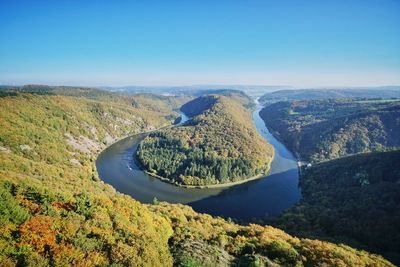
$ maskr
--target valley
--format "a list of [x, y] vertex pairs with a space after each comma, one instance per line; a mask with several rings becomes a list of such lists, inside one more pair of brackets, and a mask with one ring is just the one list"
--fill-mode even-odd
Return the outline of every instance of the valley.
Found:
[[[289, 215], [276, 216], [299, 201], [298, 174], [295, 159], [285, 147], [271, 135], [258, 114], [261, 108], [254, 109], [252, 121], [250, 114], [245, 115], [252, 134], [256, 131], [270, 143], [275, 148], [275, 155], [266, 177], [227, 188], [181, 188], [145, 175], [137, 166], [132, 165], [135, 145], [159, 128], [164, 131], [178, 119], [180, 107], [196, 98], [188, 96], [160, 96], [148, 94], [128, 95], [83, 88], [76, 91], [72, 88], [45, 87], [41, 88], [29, 87], [29, 91], [11, 90], [1, 96], [0, 173], [1, 198], [0, 213], [0, 262], [4, 265], [33, 265], [37, 266], [94, 265], [189, 266], [194, 263], [200, 266], [247, 266], [253, 264], [296, 266], [330, 265], [357, 266], [394, 266], [390, 262], [378, 255], [349, 247], [325, 236], [298, 230], [276, 222]], [[300, 237], [294, 237], [274, 227], [232, 222], [230, 217], [245, 221], [264, 221], [266, 217], [278, 220], [272, 223]], [[247, 110], [242, 101], [232, 96], [235, 108], [230, 109], [229, 114]], [[368, 250], [371, 248], [340, 240], [347, 244]], [[175, 128], [190, 126], [190, 119]], [[305, 193], [309, 195], [308, 187], [300, 181]], [[367, 183], [363, 177], [358, 178], [359, 185]], [[367, 179], [372, 185], [375, 172]], [[306, 197], [297, 205], [305, 205]], [[175, 203], [188, 203], [191, 207]], [[328, 239], [323, 241], [314, 238]], [[203, 214], [198, 211], [215, 215]]]
[[368, 1], [104, 1], [50, 1], [0, 0], [0, 267], [351, 267], [400, 267], [400, 1], [390, 0]]
[[[114, 187], [119, 191], [130, 195], [134, 198], [145, 203], [153, 203], [154, 197], [159, 201], [166, 201], [170, 203], [183, 203], [191, 206], [197, 211], [219, 216], [234, 218], [243, 221], [248, 221], [264, 219], [268, 217], [275, 217], [298, 201], [300, 197], [300, 191], [298, 187], [298, 172], [296, 160], [283, 144], [278, 141], [269, 132], [259, 115], [260, 107], [256, 107], [252, 115], [254, 124], [259, 134], [269, 143], [273, 145], [275, 153], [270, 170], [267, 175], [253, 181], [246, 181], [242, 184], [228, 187], [212, 188], [191, 188], [179, 187], [148, 175], [137, 164], [133, 157], [136, 153], [137, 146], [145, 135], [139, 135], [124, 139], [103, 151], [99, 156], [96, 163], [100, 178]], [[254, 205], [254, 203], [266, 203], [263, 205]]]

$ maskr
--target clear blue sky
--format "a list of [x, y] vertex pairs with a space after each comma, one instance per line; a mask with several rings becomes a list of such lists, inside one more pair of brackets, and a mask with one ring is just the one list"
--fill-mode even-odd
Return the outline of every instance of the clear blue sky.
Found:
[[36, 1], [0, 0], [0, 84], [40, 83], [78, 85], [172, 85], [197, 84], [281, 84], [299, 86], [380, 85], [389, 84], [400, 84], [400, 0], [338, 0], [214, 1], [58, 1]]

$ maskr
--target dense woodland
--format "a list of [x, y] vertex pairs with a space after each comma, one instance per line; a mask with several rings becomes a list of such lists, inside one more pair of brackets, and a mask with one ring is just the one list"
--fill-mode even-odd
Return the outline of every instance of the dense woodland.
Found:
[[[97, 152], [104, 144], [128, 134], [155, 128], [170, 123], [170, 119], [178, 115], [172, 111], [177, 107], [166, 103], [179, 103], [180, 99], [168, 100], [148, 95], [130, 98], [122, 98], [118, 101], [80, 96], [36, 94], [18, 92], [0, 97], [0, 266], [166, 266], [279, 266], [394, 266], [381, 257], [345, 246], [317, 240], [293, 237], [275, 228], [256, 225], [241, 226], [222, 219], [196, 213], [188, 206], [159, 203], [152, 205], [143, 205], [128, 196], [118, 193], [110, 186], [98, 180], [94, 162]], [[162, 113], [157, 110], [164, 109]]]
[[327, 100], [312, 100], [280, 102], [268, 105], [259, 113], [268, 126], [289, 148], [300, 156], [301, 160], [317, 162], [333, 159], [353, 154], [390, 150], [400, 147], [400, 100], [356, 100], [346, 99], [338, 100], [331, 99]]
[[317, 238], [326, 238], [382, 253], [400, 264], [400, 150], [391, 152], [371, 153], [347, 157], [318, 164], [311, 168], [305, 170], [300, 181], [303, 196], [300, 202], [286, 212], [273, 222], [273, 224], [293, 234]]
[[238, 101], [233, 97], [228, 97], [217, 95], [210, 95], [194, 99], [181, 108], [187, 114], [194, 117], [184, 125], [153, 132], [140, 143], [137, 152], [137, 158], [144, 167], [149, 172], [168, 179], [172, 182], [181, 185], [195, 186], [235, 182], [258, 175], [263, 174], [267, 172], [273, 157], [273, 149], [271, 145], [267, 144], [257, 132], [252, 123], [250, 112]]

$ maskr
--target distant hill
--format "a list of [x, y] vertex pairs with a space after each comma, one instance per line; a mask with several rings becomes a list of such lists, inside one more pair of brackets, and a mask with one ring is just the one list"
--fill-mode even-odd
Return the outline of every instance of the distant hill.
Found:
[[281, 101], [302, 100], [330, 99], [349, 98], [368, 98], [383, 99], [400, 98], [400, 86], [387, 86], [383, 87], [363, 88], [335, 89], [307, 89], [285, 90], [280, 90], [273, 92], [267, 93], [260, 97], [259, 101], [263, 104], [277, 102]]
[[62, 86], [34, 85], [25, 85], [23, 86], [0, 86], [0, 97], [11, 96], [16, 96], [26, 94], [49, 96], [65, 96], [78, 97], [100, 101], [131, 106], [138, 109], [145, 108], [160, 112], [167, 112], [167, 106], [173, 107], [177, 112], [182, 104], [194, 98], [190, 96], [180, 96], [176, 97], [164, 95], [159, 95], [150, 93], [128, 94], [116, 93], [101, 89], [86, 87]]
[[230, 98], [234, 99], [239, 102], [246, 108], [250, 108], [254, 107], [255, 104], [253, 100], [247, 94], [242, 91], [229, 89], [218, 89], [216, 90], [202, 90], [192, 94], [192, 95], [196, 97], [211, 95], [219, 95], [226, 96]]
[[177, 86], [133, 86], [111, 87], [99, 87], [102, 89], [108, 90], [114, 92], [139, 93], [143, 93], [148, 92], [160, 94], [185, 95], [194, 95], [198, 96], [215, 93], [219, 90], [229, 90], [242, 91], [249, 95], [254, 96], [260, 96], [268, 92], [277, 91], [275, 90], [294, 89], [290, 86], [280, 85], [275, 86], [255, 85], [211, 85], [199, 85]]
[[184, 104], [180, 109], [183, 112], [189, 117], [193, 117], [198, 115], [213, 107], [217, 102], [218, 101], [218, 97], [213, 96], [209, 96], [199, 97], [189, 102]]
[[271, 145], [267, 144], [257, 132], [252, 123], [250, 112], [239, 102], [243, 99], [235, 94], [230, 97], [219, 95], [210, 95], [197, 98], [183, 105], [181, 109], [193, 118], [184, 125], [162, 130], [152, 133], [140, 143], [137, 153], [137, 157], [146, 170], [155, 175], [165, 178], [178, 185], [193, 186], [199, 186], [221, 184], [241, 181], [267, 172], [273, 157], [273, 149]]
[[177, 96], [183, 99], [183, 97], [188, 101], [196, 97], [212, 94], [222, 95], [232, 97], [236, 99], [243, 104], [246, 108], [250, 108], [254, 106], [254, 101], [246, 94], [242, 91], [234, 89], [228, 89], [222, 88], [214, 89], [202, 88], [198, 89], [190, 87], [165, 88], [151, 87], [127, 87], [127, 89], [121, 88], [117, 90], [112, 87], [97, 88], [85, 87], [63, 86], [33, 85], [25, 85], [21, 86], [0, 86], [0, 96], [16, 95], [19, 93], [29, 93], [39, 95], [55, 95], [76, 96], [100, 100], [105, 100], [110, 101], [114, 100], [119, 101], [123, 98], [130, 100], [133, 96], [144, 95], [148, 98], [163, 100], [173, 100], [172, 96]]
[[400, 263], [400, 151], [363, 154], [330, 161], [318, 164], [306, 170], [299, 181], [302, 192], [302, 198], [299, 203], [275, 220], [273, 225], [284, 229], [292, 234], [317, 238], [326, 238], [338, 242], [342, 242], [384, 254]]
[[302, 160], [316, 162], [333, 159], [353, 154], [374, 151], [383, 151], [400, 147], [400, 101], [368, 100], [309, 100], [273, 103], [261, 110], [260, 114], [267, 125], [291, 150], [297, 153]]
[[[183, 105], [182, 105], [181, 109], [186, 115], [191, 117], [195, 116], [212, 107], [216, 102], [218, 98], [211, 96], [214, 95], [219, 95], [226, 96], [230, 98], [235, 100], [243, 105], [247, 109], [253, 108], [255, 104], [253, 100], [243, 92], [234, 90], [229, 90], [223, 89], [225, 90], [216, 90], [208, 91], [209, 93], [204, 96], [204, 97], [199, 97]], [[200, 96], [204, 95], [202, 94]]]
[[27, 93], [39, 95], [57, 95], [74, 96], [78, 96], [90, 98], [113, 97], [117, 96], [111, 92], [94, 88], [86, 87], [62, 86], [35, 85], [33, 83], [32, 85], [14, 86], [0, 86], [0, 96], [11, 95], [15, 95], [19, 93]]

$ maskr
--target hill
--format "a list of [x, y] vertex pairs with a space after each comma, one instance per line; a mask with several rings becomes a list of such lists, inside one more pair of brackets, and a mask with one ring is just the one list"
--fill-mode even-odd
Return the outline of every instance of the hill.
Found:
[[189, 95], [182, 95], [178, 97], [171, 97], [171, 96], [146, 93], [129, 94], [125, 93], [115, 93], [105, 90], [95, 88], [85, 87], [58, 86], [38, 85], [24, 85], [22, 86], [0, 86], [0, 96], [15, 96], [19, 94], [28, 93], [34, 95], [56, 95], [65, 96], [82, 97], [88, 99], [99, 100], [106, 102], [122, 103], [126, 105], [131, 105], [137, 108], [147, 108], [161, 112], [168, 112], [168, 105], [176, 110], [184, 103], [193, 98]]
[[280, 102], [268, 105], [260, 111], [260, 115], [272, 131], [293, 151], [303, 160], [314, 162], [328, 160], [358, 153], [363, 153], [371, 151], [383, 151], [393, 149], [400, 146], [400, 101], [354, 100], [312, 100]]
[[326, 89], [307, 89], [285, 90], [280, 90], [272, 92], [267, 93], [260, 97], [259, 101], [263, 104], [272, 103], [282, 101], [305, 100], [337, 99], [351, 98], [364, 99], [368, 99], [372, 98], [379, 99], [387, 99], [400, 98], [400, 86], [388, 86], [384, 87], [376, 87], [360, 88]]
[[[2, 267], [13, 264], [39, 266], [49, 265], [62, 266], [69, 264], [97, 265], [110, 264], [110, 256], [117, 263], [128, 250], [133, 255], [139, 255], [138, 250], [142, 251], [143, 262], [152, 265], [171, 261], [166, 243], [171, 229], [164, 220], [148, 212], [146, 208], [130, 198], [116, 193], [114, 189], [99, 181], [94, 163], [95, 155], [109, 143], [126, 135], [153, 129], [171, 123], [167, 117], [179, 115], [165, 105], [165, 110], [161, 113], [154, 110], [161, 109], [157, 102], [153, 109], [136, 108], [122, 100], [118, 102], [100, 101], [86, 98], [60, 95], [38, 95], [16, 92], [15, 96], [0, 97], [0, 233], [0, 259]], [[149, 230], [137, 234], [137, 229], [144, 227]]]
[[0, 97], [0, 266], [192, 266], [258, 266], [267, 264], [271, 266], [283, 265], [312, 266], [394, 266], [381, 257], [343, 245], [336, 245], [328, 242], [293, 237], [275, 228], [255, 225], [241, 226], [222, 219], [196, 213], [188, 206], [159, 203], [144, 205], [125, 195], [118, 193], [110, 186], [98, 180], [94, 160], [98, 153], [98, 146], [87, 145], [94, 143], [103, 147], [108, 135], [117, 140], [127, 134], [155, 128], [169, 123], [168, 116], [177, 116], [165, 102], [165, 113], [157, 113], [160, 101], [150, 108], [151, 99], [146, 98], [146, 104], [136, 99], [141, 108], [137, 108], [122, 100], [118, 103], [61, 95], [36, 95], [18, 92], [13, 96]]
[[387, 255], [400, 263], [400, 168], [400, 151], [363, 154], [330, 161], [318, 164], [304, 172], [300, 181], [303, 196], [300, 202], [283, 214], [273, 224], [284, 229], [290, 233], [303, 236], [311, 236], [315, 238], [329, 238], [338, 242], [344, 242]]
[[194, 96], [206, 96], [212, 94], [225, 96], [234, 99], [242, 104], [245, 108], [250, 109], [254, 107], [254, 101], [247, 94], [242, 91], [230, 89], [215, 89], [213, 90], [205, 90], [199, 91], [199, 93], [198, 94], [194, 94]]
[[267, 172], [273, 157], [273, 149], [271, 145], [267, 144], [257, 132], [251, 122], [251, 114], [233, 97], [227, 97], [219, 95], [210, 95], [195, 99], [183, 105], [181, 109], [189, 115], [194, 117], [184, 125], [158, 131], [152, 133], [141, 142], [137, 151], [137, 158], [143, 166], [149, 173], [160, 176], [177, 185], [198, 186], [221, 184], [241, 181]]

